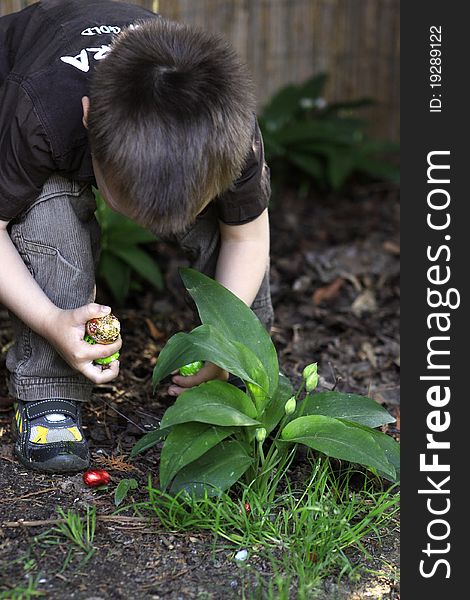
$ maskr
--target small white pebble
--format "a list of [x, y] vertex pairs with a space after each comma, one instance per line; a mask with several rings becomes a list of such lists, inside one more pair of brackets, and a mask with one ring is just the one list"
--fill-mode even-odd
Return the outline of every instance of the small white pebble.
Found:
[[237, 553], [235, 556], [235, 560], [240, 561], [245, 561], [248, 557], [248, 551], [244, 549], [237, 552]]

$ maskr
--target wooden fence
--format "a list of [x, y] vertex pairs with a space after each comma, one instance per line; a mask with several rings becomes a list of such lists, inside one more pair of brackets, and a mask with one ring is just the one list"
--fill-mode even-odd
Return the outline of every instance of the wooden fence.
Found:
[[[371, 132], [374, 136], [399, 140], [399, 0], [126, 0], [159, 12], [166, 17], [191, 23], [209, 30], [223, 33], [249, 65], [255, 81], [260, 108], [280, 87], [288, 83], [303, 81], [314, 73], [327, 72], [330, 76], [324, 93], [328, 102], [355, 99], [366, 96], [374, 98], [378, 104], [360, 112], [371, 120]], [[0, 15], [19, 10], [35, 0], [0, 0]]]

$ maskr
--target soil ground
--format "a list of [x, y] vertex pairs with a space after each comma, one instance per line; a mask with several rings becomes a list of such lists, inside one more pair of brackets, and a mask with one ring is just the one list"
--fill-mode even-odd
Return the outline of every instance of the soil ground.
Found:
[[[398, 439], [400, 424], [399, 397], [399, 212], [398, 189], [390, 185], [357, 185], [346, 195], [318, 196], [312, 193], [301, 199], [291, 191], [275, 202], [271, 211], [272, 250], [271, 281], [276, 320], [272, 336], [279, 353], [281, 369], [298, 385], [304, 365], [318, 360], [321, 389], [335, 389], [372, 396], [398, 419], [386, 431]], [[57, 517], [56, 508], [80, 510], [88, 504], [96, 505], [99, 516], [113, 513], [114, 484], [104, 492], [85, 487], [80, 474], [68, 476], [38, 474], [25, 471], [12, 454], [11, 412], [7, 398], [5, 357], [12, 335], [5, 310], [0, 309], [0, 470], [2, 483], [0, 499], [0, 591], [27, 584], [27, 561], [36, 560], [39, 589], [49, 598], [90, 600], [132, 598], [143, 599], [242, 598], [244, 571], [234, 559], [234, 548], [221, 542], [213, 554], [209, 535], [198, 533], [172, 534], [138, 521], [98, 521], [95, 543], [96, 553], [85, 566], [75, 559], [60, 573], [66, 554], [65, 546], [50, 547], [45, 554], [32, 539], [49, 527], [18, 525], [18, 521], [48, 520]], [[192, 315], [184, 300], [177, 269], [188, 262], [176, 246], [158, 241], [152, 249], [163, 271], [167, 288], [161, 294], [147, 289], [132, 297], [125, 307], [113, 309], [121, 320], [124, 343], [121, 374], [112, 384], [94, 389], [93, 401], [83, 409], [84, 422], [92, 453], [92, 465], [107, 468], [114, 483], [125, 477], [135, 477], [141, 486], [128, 499], [144, 500], [148, 474], [157, 475], [158, 447], [130, 462], [127, 455], [141, 435], [155, 426], [172, 400], [165, 394], [165, 384], [154, 396], [150, 377], [159, 351], [174, 332], [192, 329]], [[315, 598], [328, 600], [399, 599], [397, 577], [399, 566], [398, 531], [386, 531], [381, 546], [371, 540], [368, 545], [371, 558], [350, 557], [369, 571], [358, 582], [338, 581], [334, 574], [324, 581]], [[251, 566], [265, 576], [267, 567], [254, 553], [249, 558]]]

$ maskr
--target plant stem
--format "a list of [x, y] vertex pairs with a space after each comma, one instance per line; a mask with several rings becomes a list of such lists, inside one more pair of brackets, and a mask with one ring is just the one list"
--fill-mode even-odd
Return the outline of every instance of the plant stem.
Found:
[[243, 477], [247, 485], [249, 485], [256, 479], [259, 468], [259, 456], [256, 450], [256, 446], [253, 440], [250, 439], [250, 435], [247, 428], [242, 428], [242, 433], [248, 446], [252, 448], [252, 452], [249, 453], [255, 458], [255, 464], [252, 464], [245, 473]]
[[303, 390], [305, 386], [305, 380], [303, 380], [295, 396], [296, 401], [296, 403], [300, 394]]
[[265, 463], [265, 458], [263, 448], [263, 443], [265, 442], [258, 442], [258, 450], [261, 462], [261, 467], [263, 467], [264, 469]]
[[[260, 490], [267, 485], [270, 476], [275, 466], [278, 465], [281, 472], [284, 470], [286, 458], [292, 448], [292, 444], [286, 443], [282, 443], [282, 449], [279, 449], [276, 443], [279, 439], [284, 427], [292, 418], [292, 414], [289, 415], [285, 414], [278, 425], [276, 433], [273, 439], [267, 454], [265, 458], [262, 445], [258, 444], [258, 468], [255, 474], [256, 485], [256, 489]], [[296, 403], [305, 386], [305, 381], [302, 381], [295, 395]], [[274, 487], [273, 497], [279, 481], [279, 477]], [[260, 461], [262, 469], [260, 473]]]

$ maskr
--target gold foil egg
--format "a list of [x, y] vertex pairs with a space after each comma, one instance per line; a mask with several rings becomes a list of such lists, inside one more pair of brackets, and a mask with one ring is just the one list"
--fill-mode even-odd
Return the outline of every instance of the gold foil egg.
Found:
[[88, 321], [85, 326], [87, 335], [88, 335], [99, 344], [110, 344], [116, 341], [120, 334], [120, 322], [112, 313], [103, 317], [94, 318]]

